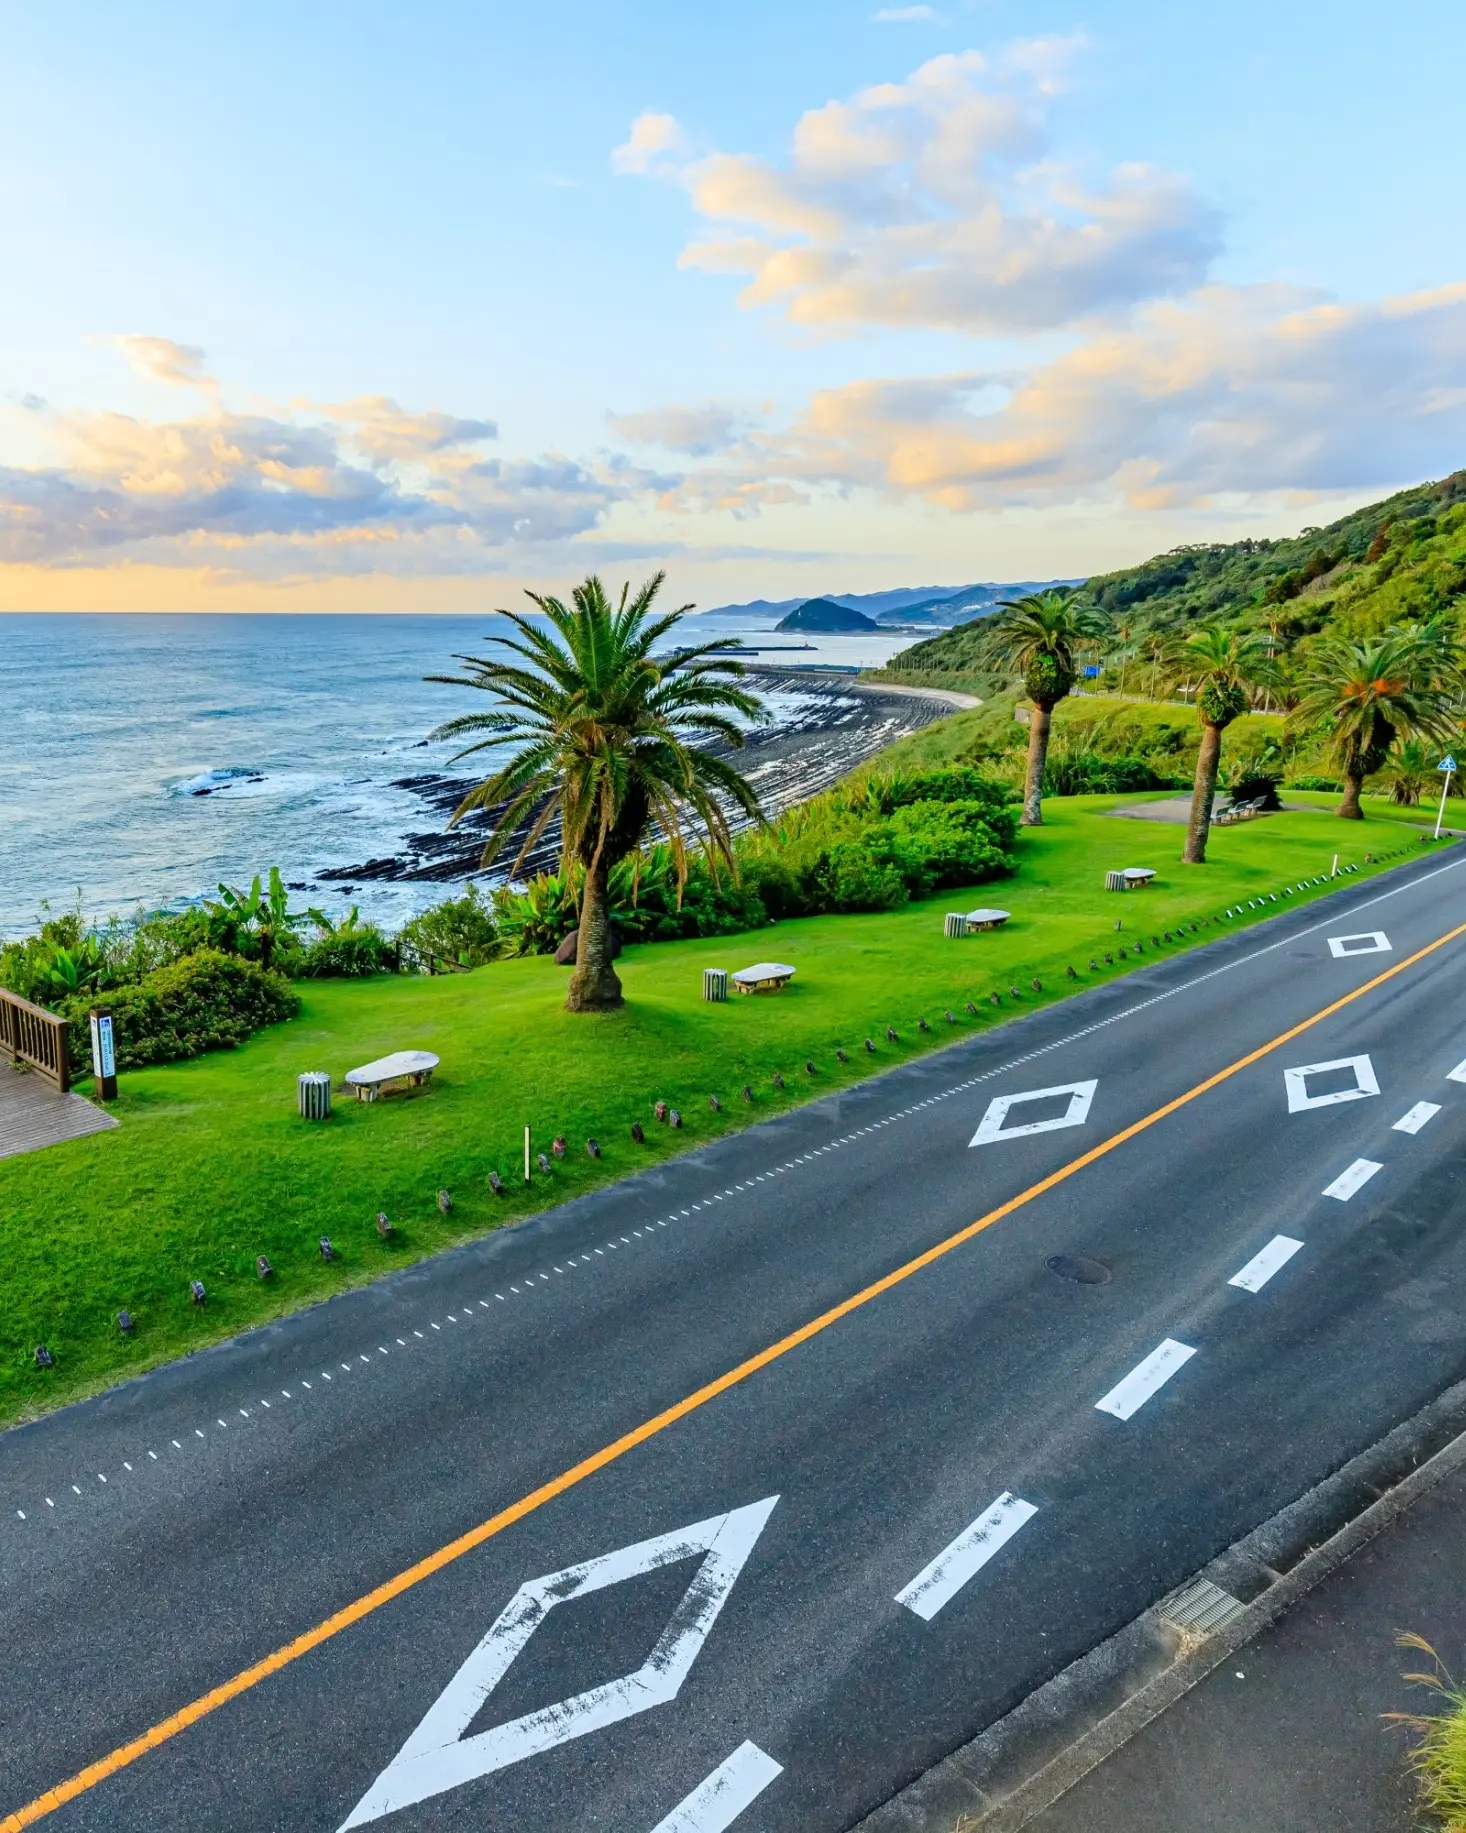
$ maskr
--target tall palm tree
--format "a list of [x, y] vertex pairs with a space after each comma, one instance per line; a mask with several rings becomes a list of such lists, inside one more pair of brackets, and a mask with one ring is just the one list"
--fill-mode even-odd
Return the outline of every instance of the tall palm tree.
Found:
[[1359, 643], [1341, 637], [1320, 643], [1308, 654], [1304, 687], [1291, 718], [1296, 728], [1321, 728], [1326, 731], [1328, 754], [1345, 779], [1345, 793], [1337, 812], [1342, 819], [1362, 819], [1360, 799], [1364, 779], [1384, 764], [1393, 740], [1416, 738], [1446, 742], [1452, 737], [1456, 722], [1452, 708], [1460, 686], [1460, 661], [1454, 638], [1444, 625], [1435, 622], [1422, 626], [1405, 626]]
[[1249, 708], [1248, 686], [1269, 684], [1276, 671], [1265, 637], [1206, 624], [1191, 631], [1183, 645], [1181, 665], [1196, 686], [1196, 704], [1202, 727], [1202, 738], [1197, 761], [1183, 863], [1204, 864], [1225, 728]]
[[1098, 610], [1076, 604], [1072, 591], [1053, 589], [1018, 600], [1001, 602], [987, 633], [985, 646], [997, 666], [1022, 675], [1025, 691], [1032, 707], [1022, 819], [1022, 825], [1042, 824], [1041, 796], [1053, 709], [1070, 692], [1079, 671], [1079, 652], [1084, 644], [1107, 633], [1108, 621]]
[[653, 618], [652, 606], [666, 576], [659, 571], [630, 599], [628, 584], [614, 606], [594, 575], [573, 590], [570, 608], [557, 598], [528, 593], [549, 629], [504, 611], [518, 635], [498, 640], [516, 661], [459, 656], [469, 674], [428, 678], [493, 693], [497, 708], [448, 721], [433, 736], [447, 738], [484, 734], [455, 757], [513, 745], [516, 754], [466, 796], [453, 817], [503, 804], [482, 855], [488, 865], [522, 823], [526, 827], [513, 869], [559, 819], [563, 868], [583, 871], [576, 963], [565, 1001], [568, 1011], [611, 1010], [623, 1004], [621, 983], [613, 967], [607, 883], [613, 865], [635, 852], [655, 824], [661, 828], [674, 859], [679, 891], [686, 879], [689, 840], [697, 839], [714, 860], [733, 865], [726, 803], [761, 819], [757, 794], [736, 767], [692, 742], [711, 738], [741, 748], [745, 735], [736, 718], [758, 719], [762, 701], [730, 680], [745, 671], [729, 654], [733, 638], [655, 654], [691, 605]]

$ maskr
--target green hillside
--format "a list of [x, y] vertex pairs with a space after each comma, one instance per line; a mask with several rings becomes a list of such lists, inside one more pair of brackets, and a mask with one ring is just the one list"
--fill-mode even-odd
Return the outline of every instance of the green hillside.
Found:
[[[1466, 603], [1466, 470], [1438, 482], [1419, 485], [1321, 528], [1309, 528], [1295, 538], [1184, 546], [1125, 570], [1091, 578], [1084, 593], [1111, 616], [1118, 644], [1136, 646], [1153, 633], [1173, 631], [1200, 620], [1221, 619], [1272, 632], [1283, 653], [1325, 629], [1359, 638], [1401, 621], [1417, 621]], [[887, 672], [900, 676], [938, 674], [976, 683], [984, 672], [979, 654], [984, 626], [980, 621], [919, 642], [894, 657]]]

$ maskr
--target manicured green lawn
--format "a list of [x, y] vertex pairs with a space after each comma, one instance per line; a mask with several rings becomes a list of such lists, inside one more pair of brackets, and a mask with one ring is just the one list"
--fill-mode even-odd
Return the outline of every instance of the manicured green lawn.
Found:
[[[1180, 866], [1181, 828], [1109, 817], [1114, 797], [1046, 803], [1046, 827], [1022, 836], [1018, 877], [884, 915], [796, 920], [745, 936], [629, 949], [619, 964], [629, 1003], [623, 1014], [570, 1019], [560, 1008], [566, 974], [545, 958], [505, 962], [452, 978], [302, 983], [303, 1015], [232, 1052], [124, 1076], [116, 1131], [0, 1162], [0, 1420], [34, 1411], [331, 1293], [938, 1045], [1141, 964], [1103, 961], [1124, 940], [1218, 915], [1226, 906], [1364, 857], [1422, 850], [1393, 820], [1345, 824], [1325, 814], [1297, 813], [1215, 832], [1206, 868]], [[295, 1116], [295, 1074], [306, 1069], [344, 1070], [388, 1051], [413, 1046], [438, 1052], [443, 1068], [425, 1094], [363, 1106], [339, 1098], [329, 1124], [311, 1126]], [[768, 957], [795, 963], [799, 975], [787, 993], [707, 1005], [699, 998], [703, 965], [741, 966]], [[1012, 910], [1006, 930], [953, 942], [943, 938], [941, 915], [982, 901]], [[521, 1182], [524, 1125], [542, 1150], [562, 1131], [570, 1152], [551, 1174]], [[1160, 874], [1155, 890], [1121, 898], [1102, 891], [1104, 869], [1149, 864]], [[676, 1136], [652, 1120], [658, 1097], [679, 1107], [686, 1123]], [[34, 1345], [45, 1340], [57, 1357], [51, 1372], [33, 1368]], [[114, 1316], [126, 1307], [138, 1322], [131, 1339], [120, 1338]], [[329, 1233], [341, 1258], [322, 1263], [316, 1239]], [[206, 1309], [188, 1303], [191, 1278], [207, 1285]], [[386, 1244], [375, 1233], [379, 1209], [396, 1228]], [[276, 1270], [267, 1284], [254, 1275], [260, 1252]], [[440, 1186], [454, 1195], [450, 1217], [435, 1208]], [[488, 1192], [491, 1169], [509, 1186], [501, 1199]], [[629, 1138], [634, 1118], [648, 1129], [644, 1147]], [[586, 1157], [586, 1136], [600, 1140], [602, 1159]], [[1211, 938], [1210, 926], [1167, 952]]]

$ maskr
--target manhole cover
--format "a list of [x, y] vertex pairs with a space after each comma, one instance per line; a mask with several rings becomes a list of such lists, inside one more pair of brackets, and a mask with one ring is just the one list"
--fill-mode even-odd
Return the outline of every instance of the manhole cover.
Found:
[[1061, 1254], [1050, 1258], [1046, 1263], [1049, 1270], [1057, 1276], [1079, 1284], [1097, 1285], [1111, 1282], [1112, 1272], [1104, 1264], [1092, 1259]]

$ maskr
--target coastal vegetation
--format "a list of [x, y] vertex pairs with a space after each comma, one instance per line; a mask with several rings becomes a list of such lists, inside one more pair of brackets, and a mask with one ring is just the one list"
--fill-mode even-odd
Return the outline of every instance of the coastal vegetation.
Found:
[[651, 611], [666, 576], [659, 571], [632, 598], [626, 585], [615, 607], [594, 575], [573, 590], [570, 607], [555, 597], [527, 594], [551, 627], [544, 631], [516, 613], [501, 612], [518, 634], [498, 641], [515, 659], [461, 657], [468, 675], [431, 678], [489, 693], [493, 708], [450, 720], [434, 736], [475, 740], [453, 759], [510, 748], [511, 756], [464, 798], [453, 820], [476, 808], [497, 811], [482, 857], [487, 867], [517, 835], [516, 872], [536, 842], [558, 823], [564, 873], [578, 872], [579, 908], [575, 967], [566, 996], [567, 1011], [607, 1011], [621, 1006], [623, 993], [614, 966], [608, 890], [611, 869], [638, 852], [654, 828], [663, 833], [680, 889], [687, 873], [691, 840], [713, 867], [733, 865], [727, 804], [756, 819], [761, 813], [752, 785], [709, 741], [737, 750], [745, 743], [743, 724], [763, 716], [760, 699], [735, 684], [744, 672], [731, 637], [668, 652], [662, 647], [691, 607], [654, 617]]
[[[1239, 712], [1220, 724], [1210, 714], [1233, 708], [1287, 714], [1264, 772], [1293, 786], [1332, 781], [1345, 791], [1337, 813], [1352, 819], [1365, 782], [1402, 780], [1394, 762], [1410, 742], [1434, 748], [1430, 770], [1462, 727], [1462, 615], [1466, 607], [1466, 472], [1456, 472], [1288, 540], [1187, 546], [1123, 571], [1091, 578], [1068, 602], [1101, 618], [1106, 634], [1087, 650], [1097, 692], [1127, 702], [1191, 706], [1195, 723], [1184, 746], [1193, 787], [1203, 802], [1213, 749], [1220, 755], [1222, 731], [1239, 723]], [[965, 689], [987, 698], [1024, 687], [1037, 729], [1046, 718], [1044, 682], [1037, 698], [1022, 678], [1026, 664], [995, 642], [981, 619], [910, 646], [872, 678]], [[1206, 647], [1233, 651], [1220, 677]], [[1205, 852], [1196, 829], [1187, 850]], [[1107, 749], [1110, 735], [1096, 732], [1096, 744]]]
[[[542, 952], [500, 958], [466, 972], [293, 981], [297, 1017], [267, 1026], [236, 1048], [122, 1075], [117, 1130], [0, 1162], [0, 1418], [56, 1403], [543, 1207], [1006, 1019], [1321, 894], [1336, 851], [1363, 876], [1420, 849], [1418, 813], [1367, 799], [1366, 819], [1341, 850], [1336, 823], [1321, 812], [1218, 830], [1206, 876], [1180, 871], [1173, 828], [1112, 819], [1113, 797], [1058, 799], [1011, 846], [1018, 870], [1002, 891], [1012, 919], [996, 934], [954, 942], [942, 936], [942, 910], [967, 907], [964, 885], [867, 913], [781, 918], [775, 931], [628, 943], [618, 962], [626, 1007], [585, 1021], [563, 1012], [563, 970]], [[342, 1103], [323, 1127], [297, 1118], [293, 1087], [299, 1071], [345, 1069], [403, 1046], [434, 1050], [442, 1067], [423, 1095], [368, 1105]], [[917, 807], [888, 786], [942, 770], [971, 745], [977, 710], [903, 740], [866, 785], [881, 822]], [[759, 958], [777, 935], [776, 952], [799, 970], [780, 997], [705, 1004], [700, 971]], [[432, 935], [448, 949], [460, 935], [485, 949], [485, 900], [467, 893]], [[1106, 896], [1102, 875], [1118, 863], [1153, 865], [1159, 880], [1141, 901]], [[523, 1126], [544, 1142], [563, 1134], [569, 1153], [522, 1183]], [[676, 1136], [650, 1122], [657, 1099], [677, 1105], [685, 1122]], [[52, 1348], [52, 1369], [33, 1366], [38, 1342]], [[329, 1234], [338, 1257], [323, 1263], [316, 1242]], [[207, 1306], [189, 1302], [193, 1278], [206, 1285]], [[136, 1327], [123, 1337], [114, 1320], [125, 1308]], [[267, 1283], [256, 1278], [257, 1254], [275, 1269]], [[451, 1213], [437, 1210], [438, 1189], [452, 1192]], [[377, 1235], [376, 1213], [390, 1216], [392, 1235]]]

